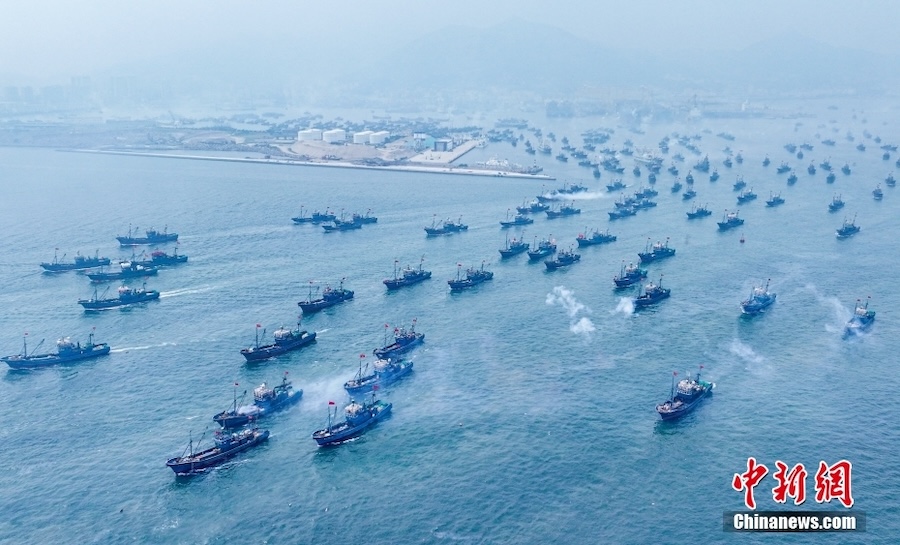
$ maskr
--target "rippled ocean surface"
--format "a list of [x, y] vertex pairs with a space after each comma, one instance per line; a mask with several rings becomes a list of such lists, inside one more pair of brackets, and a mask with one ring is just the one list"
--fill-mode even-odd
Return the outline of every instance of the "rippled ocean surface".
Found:
[[[709, 203], [713, 216], [687, 222], [690, 205], [669, 191], [674, 178], [663, 170], [657, 183], [659, 207], [620, 221], [606, 219], [615, 199], [587, 169], [537, 156], [556, 182], [83, 154], [41, 149], [0, 149], [0, 305], [0, 353], [19, 352], [24, 331], [47, 350], [62, 335], [111, 343], [111, 356], [38, 371], [0, 371], [0, 541], [14, 543], [677, 543], [892, 543], [900, 539], [896, 410], [899, 292], [896, 287], [900, 189], [885, 187], [884, 201], [874, 202], [870, 191], [896, 167], [863, 132], [864, 128], [894, 144], [900, 136], [870, 114], [868, 126], [846, 113], [838, 125], [821, 118], [794, 120], [725, 120], [647, 127], [645, 135], [618, 130], [608, 145], [620, 149], [625, 138], [652, 149], [665, 133], [699, 134], [698, 144], [722, 176], [716, 184], [695, 171], [697, 203]], [[750, 455], [771, 469], [755, 493], [761, 509], [778, 509], [771, 496], [775, 460], [807, 465], [807, 508], [815, 510], [813, 476], [818, 462], [852, 461], [854, 508], [867, 512], [868, 531], [857, 535], [740, 535], [722, 532], [722, 512], [743, 509], [742, 494], [731, 489], [732, 475], [744, 470]], [[191, 260], [146, 281], [162, 300], [135, 308], [88, 314], [75, 302], [94, 293], [87, 277], [74, 273], [43, 275], [37, 264], [63, 252], [130, 258], [115, 242], [130, 226], [179, 232], [178, 250]], [[359, 355], [382, 345], [384, 325], [407, 326], [414, 317], [427, 339], [413, 354], [414, 374], [381, 391], [394, 413], [359, 439], [333, 449], [318, 449], [310, 434], [325, 424], [327, 402], [346, 403], [342, 384], [356, 372]], [[300, 404], [260, 422], [273, 433], [268, 443], [200, 476], [177, 480], [164, 463], [213, 427], [212, 416], [230, 405], [235, 381], [241, 390], [278, 381], [285, 371], [304, 394]], [[238, 351], [252, 343], [257, 322], [271, 331], [294, 323], [309, 283], [337, 285], [343, 279], [356, 298], [303, 320], [304, 327], [319, 332], [317, 344], [263, 363], [247, 366]], [[523, 257], [499, 260], [506, 236], [552, 237], [565, 249], [587, 228], [611, 229], [616, 243], [581, 249], [581, 262], [553, 273]], [[648, 240], [670, 240], [675, 257], [649, 265], [650, 277], [672, 289], [672, 297], [646, 312], [631, 313], [630, 292], [612, 289], [622, 261], [635, 261]], [[576, 180], [592, 188], [575, 202], [582, 214], [552, 221], [542, 216], [525, 229], [500, 229], [508, 210], [541, 192]], [[695, 372], [701, 364], [716, 393], [680, 422], [662, 424], [653, 408], [668, 397], [672, 372]], [[319, 226], [291, 224], [302, 203], [306, 210], [371, 211], [379, 221], [358, 231], [325, 234]], [[856, 299], [870, 296], [878, 315], [873, 329], [861, 338], [842, 341], [841, 332]], [[740, 173], [760, 198], [739, 208], [745, 227], [722, 234], [715, 228], [725, 209], [737, 208], [731, 186]], [[382, 284], [395, 263], [417, 265], [423, 255], [432, 280], [389, 294]], [[485, 263], [495, 279], [468, 292], [450, 295], [446, 282], [458, 268]], [[739, 302], [768, 278], [779, 299], [772, 309], [753, 319], [740, 318]], [[532, 157], [504, 143], [473, 151], [462, 160], [469, 163], [495, 156], [529, 164]], [[436, 218], [461, 218], [470, 230], [453, 236], [426, 238], [423, 228]], [[827, 186], [823, 170], [810, 177], [805, 166], [829, 157], [836, 169], [848, 161], [854, 172]], [[863, 231], [847, 241], [833, 236], [843, 219], [855, 216]], [[795, 167], [800, 181], [791, 187], [774, 170], [783, 160]], [[781, 146], [806, 141], [816, 146], [800, 161]], [[743, 165], [722, 166], [726, 144], [746, 157]], [[698, 158], [673, 143], [670, 155], [682, 152], [681, 178]], [[554, 128], [577, 145], [581, 128], [572, 123]], [[629, 192], [647, 181], [631, 174], [631, 161], [623, 157]], [[843, 211], [829, 214], [826, 207], [836, 192], [848, 203]], [[775, 209], [764, 206], [771, 191], [781, 192], [787, 203]], [[724, 129], [737, 136], [733, 143], [714, 136]], [[828, 149], [818, 141], [830, 136], [838, 145]]]

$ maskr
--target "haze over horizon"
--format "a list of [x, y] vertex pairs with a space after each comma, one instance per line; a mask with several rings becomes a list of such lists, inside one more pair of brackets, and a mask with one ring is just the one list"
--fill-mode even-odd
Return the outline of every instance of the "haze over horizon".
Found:
[[150, 3], [124, 3], [107, 0], [74, 4], [56, 0], [16, 3], [0, 22], [0, 48], [4, 61], [0, 76], [3, 83], [20, 84], [33, 80], [46, 81], [120, 70], [129, 65], [174, 58], [184, 60], [218, 50], [226, 54], [247, 49], [255, 55], [294, 49], [300, 58], [307, 59], [312, 53], [328, 61], [322, 65], [371, 59], [442, 29], [462, 26], [481, 30], [512, 21], [547, 24], [608, 49], [660, 54], [698, 55], [741, 50], [769, 40], [789, 41], [794, 38], [839, 48], [896, 57], [900, 11], [893, 2], [881, 0], [851, 3], [798, 0], [786, 3], [770, 0], [742, 3], [696, 0], [675, 3], [640, 0], [632, 2], [560, 2], [551, 8], [544, 2], [501, 0], [490, 3], [461, 0], [441, 5], [404, 0], [346, 5], [297, 3], [280, 0], [260, 4], [228, 0], [218, 3], [161, 1]]

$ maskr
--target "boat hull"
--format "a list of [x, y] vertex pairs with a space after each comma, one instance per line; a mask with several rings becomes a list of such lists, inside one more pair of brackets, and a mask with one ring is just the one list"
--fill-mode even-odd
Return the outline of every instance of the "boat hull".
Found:
[[264, 442], [269, 438], [269, 430], [263, 430], [247, 440], [226, 451], [221, 451], [217, 448], [208, 449], [191, 457], [181, 457], [173, 458], [167, 461], [166, 465], [171, 468], [176, 475], [190, 475], [198, 473], [206, 469], [219, 465], [238, 454]]
[[110, 347], [105, 344], [95, 345], [92, 349], [83, 349], [78, 353], [68, 355], [48, 354], [33, 356], [9, 356], [0, 358], [0, 360], [6, 363], [11, 369], [33, 369], [49, 367], [54, 365], [94, 358], [110, 354]]
[[663, 421], [671, 421], [676, 420], [693, 411], [702, 401], [704, 399], [711, 394], [713, 388], [707, 388], [702, 395], [693, 400], [689, 403], [684, 403], [682, 406], [675, 410], [665, 410], [664, 404], [657, 405], [657, 411]]
[[424, 334], [417, 333], [415, 339], [404, 343], [396, 342], [390, 345], [373, 350], [373, 354], [380, 359], [386, 359], [395, 358], [400, 355], [405, 353], [420, 345], [424, 342]]
[[336, 445], [363, 434], [369, 428], [389, 415], [393, 405], [389, 403], [383, 403], [379, 401], [374, 409], [374, 413], [367, 421], [352, 426], [345, 423], [339, 424], [327, 429], [317, 431], [313, 433], [313, 438], [320, 447]]
[[125, 300], [119, 299], [79, 300], [78, 303], [82, 305], [85, 310], [102, 310], [137, 304], [159, 299], [160, 294], [156, 291], [150, 291], [143, 297]]
[[259, 361], [271, 358], [285, 353], [290, 351], [297, 350], [312, 343], [316, 342], [316, 332], [305, 335], [297, 340], [286, 343], [278, 343], [270, 345], [249, 348], [241, 350], [241, 354], [245, 357], [246, 361]]

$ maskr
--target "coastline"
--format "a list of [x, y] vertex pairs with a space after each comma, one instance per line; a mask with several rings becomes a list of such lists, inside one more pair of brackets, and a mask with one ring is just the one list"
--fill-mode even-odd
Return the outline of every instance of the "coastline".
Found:
[[441, 174], [518, 178], [541, 180], [555, 180], [555, 177], [543, 174], [530, 174], [507, 171], [452, 167], [442, 167], [422, 165], [394, 165], [388, 166], [362, 165], [340, 161], [326, 162], [303, 161], [290, 159], [235, 157], [221, 157], [202, 155], [179, 155], [166, 153], [138, 152], [115, 150], [67, 149], [59, 149], [58, 151], [81, 153], [88, 153], [139, 156], [144, 157], [167, 158], [248, 163], [256, 163], [295, 166], [308, 166], [372, 170]]

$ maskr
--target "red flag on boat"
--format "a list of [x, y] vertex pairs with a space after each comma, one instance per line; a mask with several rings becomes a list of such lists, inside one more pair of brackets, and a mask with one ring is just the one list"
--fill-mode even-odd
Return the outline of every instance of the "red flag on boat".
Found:
[[261, 326], [260, 322], [259, 324], [258, 322], [256, 325], [257, 328], [260, 328]]
[[333, 401], [329, 401], [328, 404], [330, 406], [334, 406], [335, 404], [335, 402]]
[[380, 389], [379, 385], [378, 384], [374, 384], [376, 385], [373, 385], [373, 391], [376, 391]]
[[673, 376], [677, 376], [677, 372], [673, 372]]
[[363, 353], [361, 353], [360, 356], [360, 358], [364, 358], [367, 356]]
[[240, 383], [236, 382], [235, 381], [234, 386], [239, 386], [239, 384]]

